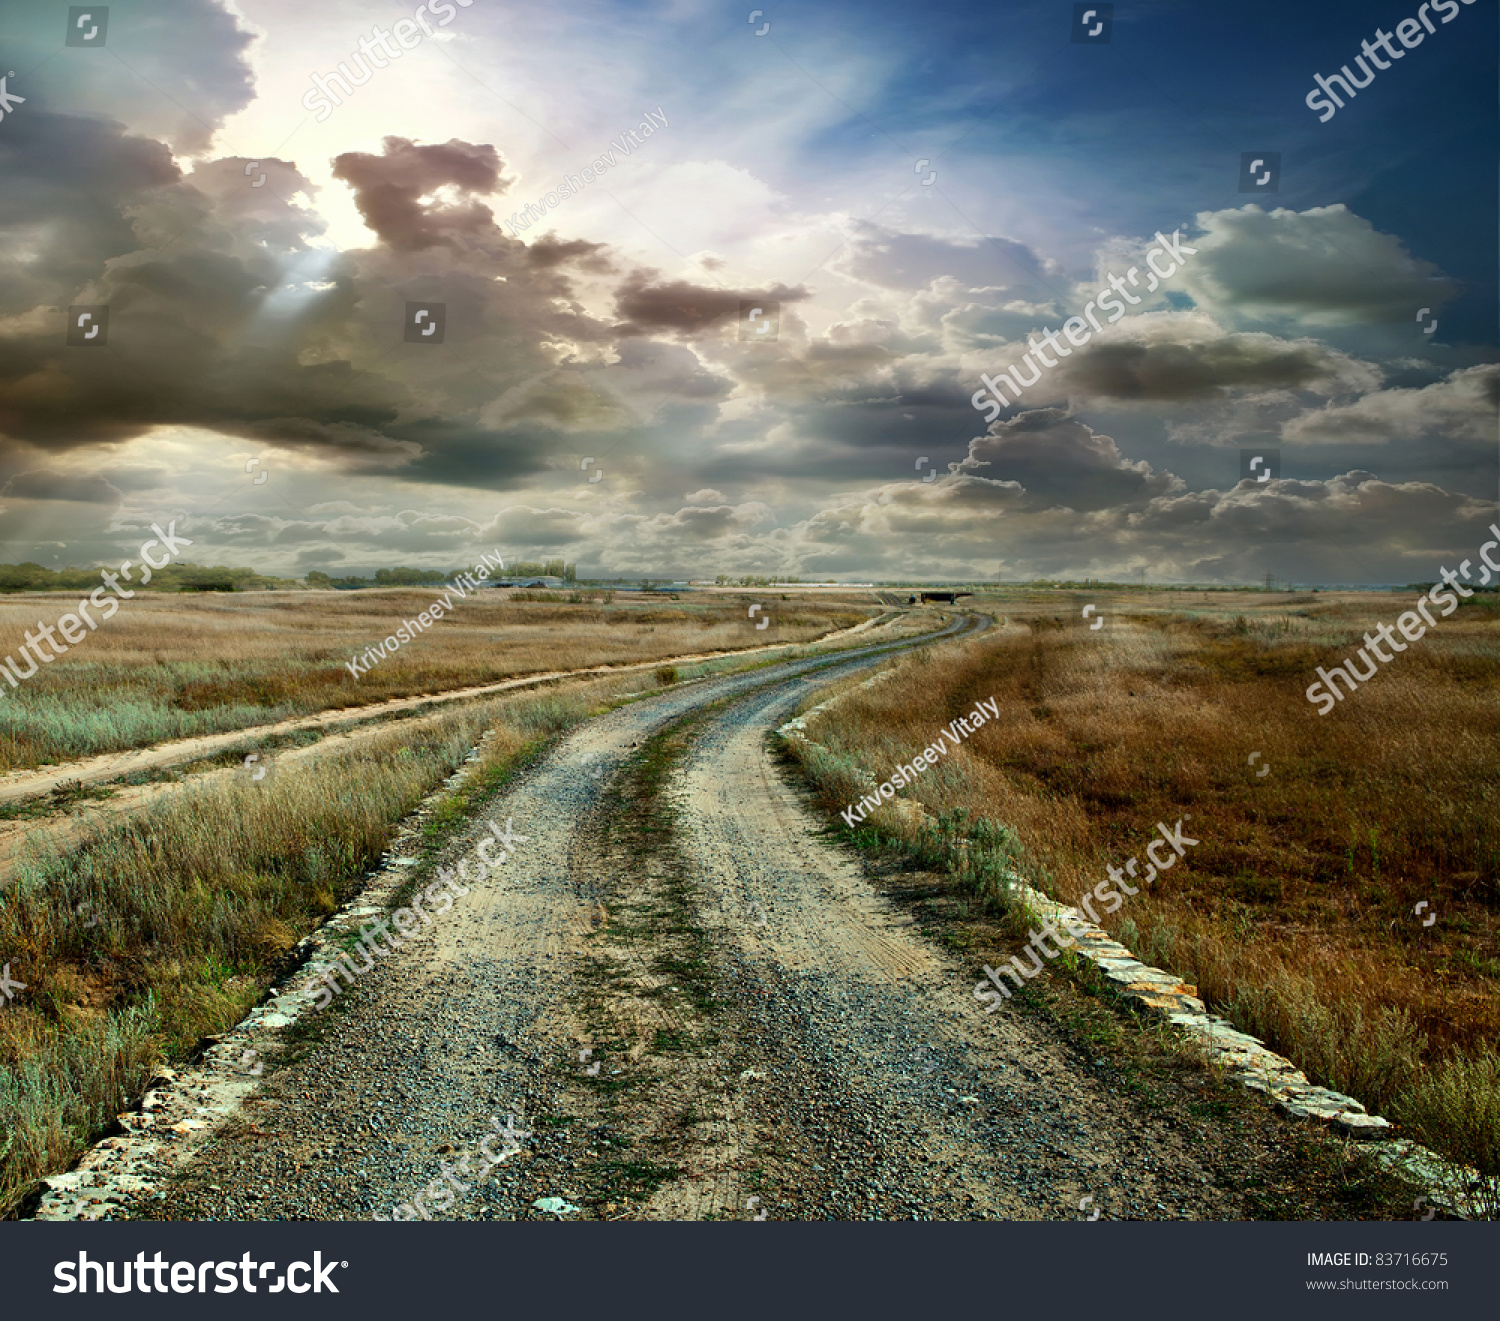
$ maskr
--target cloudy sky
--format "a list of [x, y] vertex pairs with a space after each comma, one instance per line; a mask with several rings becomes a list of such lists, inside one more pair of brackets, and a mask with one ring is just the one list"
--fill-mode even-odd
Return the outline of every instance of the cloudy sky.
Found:
[[[480, 553], [577, 560], [581, 575], [797, 574], [803, 577], [1147, 576], [1156, 581], [1408, 582], [1475, 552], [1497, 510], [1496, 4], [1439, 0], [1426, 33], [1410, 0], [1248, 5], [1171, 0], [1092, 6], [1045, 2], [748, 4], [665, 1], [127, 0], [102, 7], [0, 0], [0, 232], [0, 560], [83, 565], [133, 555], [151, 521], [178, 518], [197, 559], [290, 574], [471, 562]], [[971, 403], [982, 373], [1037, 368], [1027, 343], [1083, 314], [1103, 282], [1137, 268], [1136, 299], [996, 415]], [[1369, 83], [1329, 116], [1306, 97], [1344, 64]], [[1143, 277], [1157, 231], [1195, 250], [1151, 293]], [[1279, 166], [1262, 191], [1242, 192], [1249, 158]], [[1273, 481], [1241, 480], [1242, 462], [1280, 456]], [[1403, 30], [1360, 68], [1361, 43]]]

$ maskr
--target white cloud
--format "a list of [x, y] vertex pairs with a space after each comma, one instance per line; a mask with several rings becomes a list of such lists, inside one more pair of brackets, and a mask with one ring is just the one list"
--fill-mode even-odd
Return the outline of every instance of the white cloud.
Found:
[[1350, 404], [1325, 406], [1288, 420], [1281, 429], [1284, 440], [1327, 444], [1380, 444], [1438, 434], [1448, 440], [1469, 440], [1494, 444], [1497, 437], [1497, 385], [1500, 381], [1500, 369], [1491, 363], [1454, 371], [1448, 378], [1420, 388], [1392, 389], [1370, 393]]
[[1381, 322], [1411, 322], [1422, 305], [1436, 309], [1459, 291], [1456, 282], [1441, 276], [1436, 266], [1409, 253], [1399, 238], [1376, 231], [1371, 223], [1340, 204], [1298, 212], [1280, 207], [1269, 212], [1249, 203], [1242, 208], [1200, 213], [1195, 221], [1203, 233], [1189, 241], [1198, 251], [1174, 283], [1209, 310], [1250, 320], [1295, 320], [1306, 326], [1334, 327]]

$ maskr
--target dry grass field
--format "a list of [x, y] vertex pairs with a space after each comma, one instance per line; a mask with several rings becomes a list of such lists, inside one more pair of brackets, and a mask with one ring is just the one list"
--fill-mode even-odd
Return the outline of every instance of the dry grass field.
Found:
[[[380, 590], [137, 595], [113, 619], [16, 688], [0, 683], [0, 773], [200, 734], [222, 732], [318, 711], [430, 693], [552, 670], [807, 640], [857, 623], [876, 612], [868, 593], [787, 602], [765, 594], [685, 594], [681, 599], [637, 593], [549, 593], [547, 602], [495, 589], [453, 602], [453, 612], [356, 678], [345, 665], [443, 595], [431, 588]], [[0, 597], [0, 654], [16, 655], [26, 630], [53, 620], [76, 604], [77, 594], [48, 593]], [[772, 624], [758, 631], [745, 603], [764, 600]]]
[[[858, 799], [857, 767], [886, 776], [980, 698], [997, 698], [1001, 714], [905, 791], [958, 832], [1017, 844], [1032, 878], [1069, 903], [1143, 848], [1155, 825], [1189, 816], [1198, 843], [1185, 862], [1104, 921], [1135, 952], [1195, 983], [1210, 1005], [1296, 1060], [1316, 1081], [1349, 1092], [1453, 1156], [1500, 1175], [1500, 688], [1500, 598], [1476, 598], [1403, 653], [1325, 718], [1303, 697], [1317, 666], [1341, 662], [1376, 624], [1410, 608], [1410, 593], [1286, 596], [1171, 593], [1095, 598], [1108, 623], [1094, 632], [1080, 613], [1088, 596], [1025, 594], [990, 601], [1008, 620], [1002, 634], [902, 662], [904, 676], [861, 692], [814, 721], [809, 735], [831, 751], [801, 753], [831, 813]], [[877, 815], [879, 834], [919, 850], [917, 834], [888, 810]]]

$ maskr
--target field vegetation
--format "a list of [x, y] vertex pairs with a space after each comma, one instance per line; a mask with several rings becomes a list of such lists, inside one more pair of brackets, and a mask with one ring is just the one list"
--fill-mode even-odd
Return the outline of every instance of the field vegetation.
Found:
[[[0, 952], [23, 989], [0, 1013], [0, 1216], [14, 1209], [40, 1175], [65, 1167], [144, 1088], [161, 1061], [182, 1062], [209, 1037], [232, 1027], [293, 964], [294, 946], [356, 894], [404, 817], [461, 765], [488, 731], [461, 795], [469, 805], [632, 682], [623, 676], [539, 694], [518, 695], [415, 720], [256, 784], [245, 777], [186, 785], [130, 819], [108, 823], [68, 854], [32, 857], [0, 896]], [[466, 815], [447, 800], [433, 820], [445, 824]]]
[[[314, 712], [438, 692], [558, 669], [646, 661], [678, 655], [804, 641], [857, 623], [872, 613], [867, 597], [778, 604], [771, 627], [759, 632], [739, 602], [717, 596], [668, 601], [656, 596], [554, 593], [548, 601], [511, 600], [508, 593], [487, 590], [464, 601], [453, 597], [454, 611], [355, 679], [345, 664], [425, 610], [442, 591], [428, 587], [354, 592], [309, 591], [203, 595], [153, 594], [125, 602], [115, 617], [15, 689], [0, 683], [0, 773], [201, 734], [224, 732]], [[39, 619], [50, 622], [76, 602], [75, 595], [0, 597], [0, 655], [13, 650]]]
[[[1068, 903], [1106, 877], [1105, 866], [1138, 855], [1157, 824], [1191, 816], [1189, 858], [1104, 923], [1140, 956], [1193, 982], [1212, 1008], [1289, 1056], [1316, 1081], [1351, 1094], [1450, 1157], [1477, 1166], [1500, 1192], [1500, 597], [1475, 597], [1323, 718], [1303, 696], [1317, 666], [1341, 662], [1376, 624], [1410, 607], [1402, 593], [1270, 598], [1249, 593], [1204, 604], [1177, 599], [1015, 596], [998, 602], [1008, 621], [1001, 634], [906, 660], [895, 680], [862, 689], [810, 723], [816, 747], [799, 752], [826, 808], [835, 813], [868, 789], [861, 770], [885, 778], [980, 698], [997, 698], [1001, 713], [900, 796], [918, 800], [940, 824], [923, 828], [888, 807], [875, 816], [881, 835], [923, 858], [946, 836], [950, 860], [962, 859], [973, 900], [993, 911], [1006, 904], [1001, 875], [1015, 870]], [[1087, 600], [1099, 601], [1107, 627], [1094, 632], [1080, 614]]]

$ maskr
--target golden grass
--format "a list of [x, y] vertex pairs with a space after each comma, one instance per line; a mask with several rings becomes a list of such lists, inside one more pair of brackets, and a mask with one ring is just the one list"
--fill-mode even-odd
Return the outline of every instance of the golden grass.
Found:
[[[88, 637], [14, 688], [0, 682], [0, 772], [346, 707], [488, 683], [548, 671], [806, 640], [860, 622], [874, 611], [856, 598], [776, 602], [771, 627], [757, 631], [740, 599], [688, 594], [680, 601], [622, 592], [611, 603], [514, 603], [499, 591], [453, 601], [453, 612], [356, 679], [344, 664], [426, 609], [441, 593], [420, 588], [354, 592], [270, 592], [216, 595], [138, 595]], [[0, 654], [16, 655], [25, 631], [70, 609], [77, 595], [0, 596]]]
[[[813, 722], [810, 734], [830, 751], [805, 757], [830, 811], [856, 799], [856, 765], [885, 777], [979, 698], [997, 698], [1001, 714], [904, 793], [952, 821], [954, 809], [1019, 835], [1033, 874], [1067, 902], [1105, 878], [1105, 865], [1139, 855], [1156, 825], [1191, 815], [1190, 834], [1201, 841], [1182, 865], [1105, 922], [1139, 953], [1195, 983], [1211, 1005], [1292, 1058], [1313, 1077], [1404, 1123], [1446, 1154], [1500, 1177], [1500, 956], [1500, 602], [1467, 606], [1415, 644], [1325, 719], [1303, 695], [1317, 665], [1343, 660], [1365, 631], [1409, 606], [1403, 595], [1325, 602], [1314, 596], [1257, 614], [1243, 600], [1229, 610], [1140, 609], [1127, 621], [1128, 597], [1112, 606], [1109, 631], [1090, 632], [1075, 602], [1017, 603], [1005, 635], [903, 662], [906, 674], [857, 694]], [[881, 826], [918, 847], [916, 832], [885, 811]], [[1439, 919], [1429, 928], [1413, 910], [1422, 899]]]

